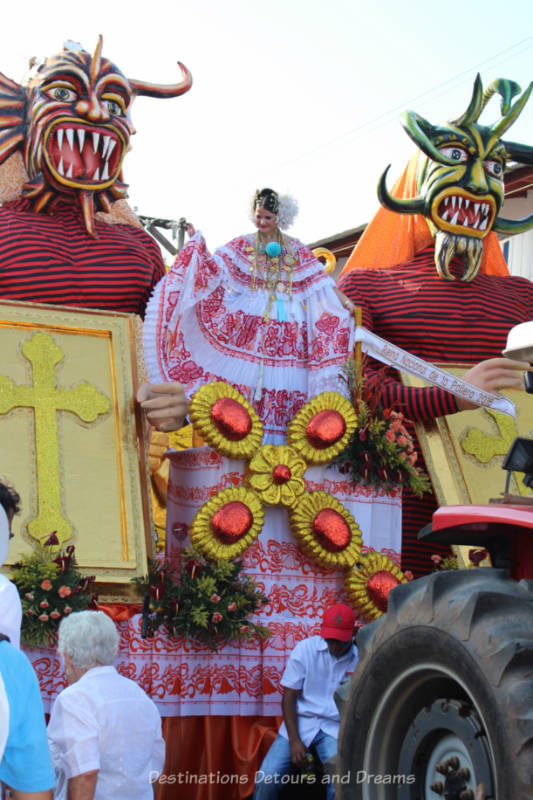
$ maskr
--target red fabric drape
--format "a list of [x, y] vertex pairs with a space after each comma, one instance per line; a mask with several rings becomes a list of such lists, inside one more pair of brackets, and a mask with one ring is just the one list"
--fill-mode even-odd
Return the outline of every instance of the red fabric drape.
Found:
[[105, 612], [114, 622], [126, 621], [135, 615], [142, 612], [143, 604], [117, 603], [98, 603], [98, 610]]
[[163, 719], [163, 733], [166, 743], [166, 759], [163, 777], [157, 787], [156, 800], [222, 800], [244, 800], [253, 794], [254, 776], [277, 733], [281, 719], [275, 717], [200, 716], [196, 717], [167, 717]]

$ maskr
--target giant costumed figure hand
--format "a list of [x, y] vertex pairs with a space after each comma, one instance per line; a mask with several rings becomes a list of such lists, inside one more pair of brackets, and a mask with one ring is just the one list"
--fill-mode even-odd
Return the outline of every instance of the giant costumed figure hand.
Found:
[[[511, 389], [525, 391], [523, 373], [530, 369], [531, 365], [526, 362], [516, 361], [501, 357], [482, 361], [463, 374], [462, 378], [485, 391], [496, 392], [502, 389]], [[478, 407], [464, 398], [457, 397], [457, 404], [460, 410], [466, 410]]]
[[187, 413], [188, 403], [185, 393], [181, 384], [176, 382], [156, 384], [142, 384], [137, 393], [137, 399], [145, 413], [148, 422], [158, 430], [164, 432], [172, 432], [182, 427]]

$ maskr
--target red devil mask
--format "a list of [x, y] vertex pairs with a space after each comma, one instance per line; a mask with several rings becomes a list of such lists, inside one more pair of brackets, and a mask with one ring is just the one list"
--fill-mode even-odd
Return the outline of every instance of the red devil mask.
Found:
[[183, 77], [182, 83], [164, 87], [127, 79], [116, 65], [101, 56], [102, 37], [100, 37], [93, 56], [82, 50], [68, 50], [49, 58], [37, 68], [27, 87], [20, 86], [0, 73], [0, 164], [16, 150], [22, 150], [25, 167], [29, 178], [22, 195], [32, 200], [35, 211], [53, 207], [59, 200], [69, 197], [80, 203], [87, 232], [94, 237], [94, 210], [110, 211], [112, 203], [127, 196], [127, 186], [122, 179], [122, 164], [134, 130], [129, 115], [134, 96], [175, 97], [188, 91], [193, 83], [190, 72], [178, 61]]

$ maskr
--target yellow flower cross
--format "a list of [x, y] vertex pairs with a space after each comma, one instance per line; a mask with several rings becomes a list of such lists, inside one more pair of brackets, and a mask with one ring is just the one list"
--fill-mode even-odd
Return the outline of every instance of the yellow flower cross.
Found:
[[361, 552], [362, 538], [360, 529], [350, 512], [334, 497], [323, 491], [305, 493], [304, 474], [308, 466], [328, 463], [345, 448], [357, 425], [357, 418], [351, 403], [339, 393], [324, 392], [305, 404], [294, 416], [287, 428], [287, 445], [262, 444], [263, 426], [256, 412], [240, 392], [225, 382], [215, 382], [201, 387], [192, 398], [189, 414], [195, 429], [211, 447], [230, 458], [242, 458], [248, 461], [245, 485], [223, 490], [210, 499], [195, 515], [190, 530], [190, 541], [208, 556], [217, 560], [234, 558], [245, 550], [259, 534], [264, 521], [264, 506], [284, 505], [288, 510], [291, 530], [304, 550], [323, 567], [346, 569], [355, 564]]

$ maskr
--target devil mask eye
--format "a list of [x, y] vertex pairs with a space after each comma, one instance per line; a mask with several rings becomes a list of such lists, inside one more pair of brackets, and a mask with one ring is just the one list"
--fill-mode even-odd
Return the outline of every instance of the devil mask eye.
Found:
[[105, 106], [110, 114], [114, 116], [125, 116], [127, 112], [127, 100], [117, 93], [113, 92], [114, 93], [102, 94], [101, 101]]
[[467, 154], [465, 150], [461, 147], [457, 146], [447, 146], [449, 147], [440, 148], [440, 152], [446, 157], [454, 160], [458, 162], [467, 162]]
[[73, 102], [78, 99], [78, 95], [73, 89], [63, 86], [57, 86], [48, 89], [45, 93], [50, 99], [65, 103]]
[[110, 114], [115, 115], [120, 115], [122, 112], [120, 107], [119, 104], [114, 101], [105, 101], [108, 110]]
[[488, 160], [484, 162], [484, 167], [487, 173], [496, 178], [501, 178], [503, 174], [503, 169], [502, 164], [498, 161], [492, 160]]

